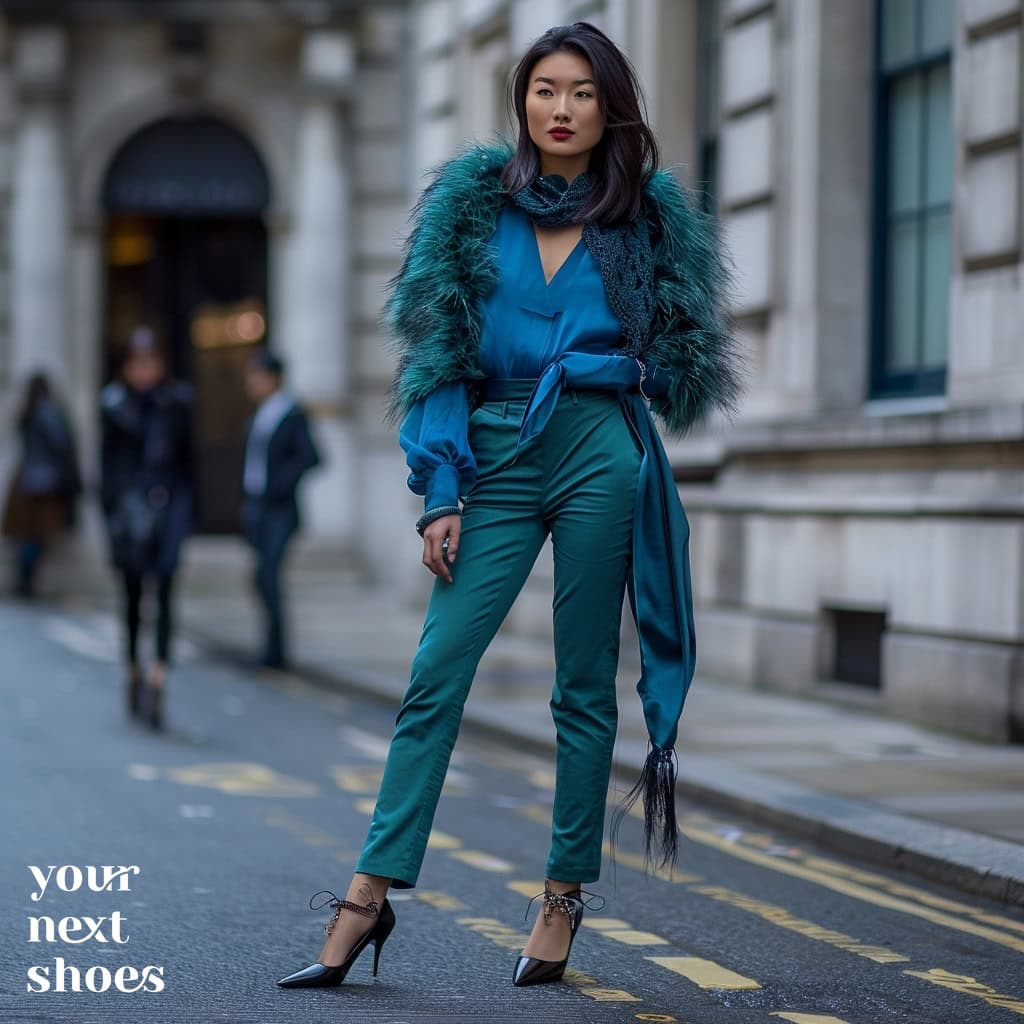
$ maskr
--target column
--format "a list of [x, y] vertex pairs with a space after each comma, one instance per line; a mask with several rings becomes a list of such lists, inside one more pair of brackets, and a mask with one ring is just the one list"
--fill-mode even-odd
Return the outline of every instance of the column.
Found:
[[339, 541], [350, 537], [354, 518], [354, 427], [350, 396], [352, 350], [351, 259], [350, 153], [345, 136], [347, 90], [355, 63], [350, 37], [334, 30], [318, 29], [307, 32], [302, 51], [303, 94], [295, 134], [289, 228], [281, 233], [274, 324], [273, 343], [287, 361], [287, 385], [311, 413], [325, 466], [310, 477], [303, 507], [310, 532]]
[[17, 379], [38, 368], [48, 371], [62, 390], [66, 390], [66, 365], [68, 357], [67, 298], [68, 209], [62, 97], [66, 59], [66, 38], [57, 26], [36, 26], [19, 30], [14, 39], [14, 79], [20, 108], [12, 161], [11, 264], [11, 308], [12, 370]]

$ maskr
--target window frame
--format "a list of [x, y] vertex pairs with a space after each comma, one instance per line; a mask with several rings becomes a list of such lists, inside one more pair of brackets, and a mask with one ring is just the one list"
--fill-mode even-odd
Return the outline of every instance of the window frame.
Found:
[[[889, 156], [890, 98], [894, 84], [912, 74], [925, 76], [936, 67], [948, 64], [952, 83], [952, 42], [946, 47], [923, 56], [919, 53], [889, 67], [884, 64], [884, 6], [887, 0], [875, 0], [874, 81], [874, 133], [872, 238], [871, 243], [871, 282], [869, 399], [932, 397], [945, 394], [948, 373], [948, 353], [942, 368], [891, 371], [887, 366], [891, 344], [886, 321], [888, 290], [888, 239], [892, 220], [889, 209]], [[923, 268], [919, 266], [918, 292], [917, 297], [919, 331], [923, 316], [922, 309], [924, 291]], [[921, 147], [927, 146], [927, 107], [924, 108]], [[920, 34], [924, 0], [917, 0], [918, 33]], [[925, 202], [915, 210], [914, 216], [920, 218], [930, 209]], [[923, 265], [925, 249], [923, 245], [918, 258]], [[952, 216], [953, 200], [952, 193], [948, 205]], [[953, 99], [949, 116], [954, 116]], [[922, 161], [922, 173], [927, 162]]]
[[[702, 210], [715, 216], [718, 212], [720, 138], [722, 122], [721, 105], [722, 7], [721, 0], [697, 0], [696, 10], [697, 26], [696, 38], [697, 42], [696, 129], [697, 186]], [[716, 87], [719, 95], [713, 99], [708, 91]], [[717, 115], [713, 119], [708, 116], [711, 106]], [[714, 61], [715, 73], [711, 74], [709, 61]]]

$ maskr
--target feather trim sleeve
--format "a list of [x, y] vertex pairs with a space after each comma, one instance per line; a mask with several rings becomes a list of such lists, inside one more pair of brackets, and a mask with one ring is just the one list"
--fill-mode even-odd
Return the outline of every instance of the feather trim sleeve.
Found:
[[[389, 281], [383, 323], [395, 340], [398, 359], [390, 395], [389, 418], [394, 423], [410, 412], [415, 403], [443, 383], [477, 380], [482, 376], [477, 365], [480, 333], [479, 296], [487, 293], [497, 280], [497, 265], [487, 241], [504, 195], [493, 184], [509, 155], [506, 149], [473, 145], [437, 169], [412, 211], [412, 229], [406, 241], [400, 271]], [[486, 180], [492, 187], [480, 187]]]
[[732, 282], [731, 268], [721, 248], [713, 219], [698, 209], [669, 171], [658, 171], [646, 189], [654, 269], [653, 279], [655, 306], [647, 355], [670, 374], [666, 396], [652, 405], [671, 434], [681, 435], [716, 409], [729, 413], [735, 411], [742, 388], [744, 369], [739, 346], [732, 330], [728, 309]]

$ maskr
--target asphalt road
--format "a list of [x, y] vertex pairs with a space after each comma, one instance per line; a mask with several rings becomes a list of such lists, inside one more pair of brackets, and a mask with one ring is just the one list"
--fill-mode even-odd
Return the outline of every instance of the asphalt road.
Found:
[[[551, 763], [467, 732], [460, 740], [418, 890], [393, 895], [398, 924], [373, 980], [368, 955], [339, 990], [280, 990], [275, 979], [311, 961], [319, 947], [327, 912], [310, 913], [306, 901], [319, 888], [343, 891], [366, 829], [394, 710], [353, 700], [284, 675], [258, 676], [208, 659], [185, 643], [170, 685], [165, 732], [155, 733], [124, 714], [113, 621], [97, 611], [0, 605], [0, 770], [4, 778], [0, 852], [0, 1021], [31, 1021], [488, 1022], [678, 1022], [682, 1024], [871, 1024], [894, 1021], [972, 1024], [1019, 1021], [1024, 1014], [1024, 913], [839, 857], [699, 806], [686, 809], [679, 870], [673, 879], [644, 876], [639, 857], [639, 821], [624, 825], [618, 868], [590, 887], [608, 899], [604, 912], [589, 915], [573, 950], [571, 975], [564, 984], [519, 990], [510, 985], [512, 963], [526, 935], [525, 898], [540, 890], [551, 799]], [[116, 877], [106, 891], [89, 891], [88, 866], [137, 867]], [[143, 988], [126, 994], [114, 987], [119, 968], [122, 982]]]

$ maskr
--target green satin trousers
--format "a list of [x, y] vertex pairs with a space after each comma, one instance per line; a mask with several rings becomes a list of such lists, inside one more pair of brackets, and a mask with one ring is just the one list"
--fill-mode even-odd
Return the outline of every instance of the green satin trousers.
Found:
[[486, 401], [471, 414], [469, 439], [480, 473], [463, 511], [461, 537], [451, 584], [438, 579], [434, 585], [407, 692], [399, 712], [372, 820], [356, 871], [392, 878], [395, 888], [411, 888], [416, 883], [467, 696], [479, 662], [525, 582], [549, 533], [552, 539], [554, 566], [553, 624], [556, 671], [550, 705], [557, 736], [552, 838], [545, 876], [562, 881], [594, 882], [600, 874], [606, 799], [617, 720], [615, 684], [621, 614], [631, 551], [633, 517], [641, 455], [614, 395], [594, 391], [564, 392], [543, 434], [514, 453], [525, 401]]

